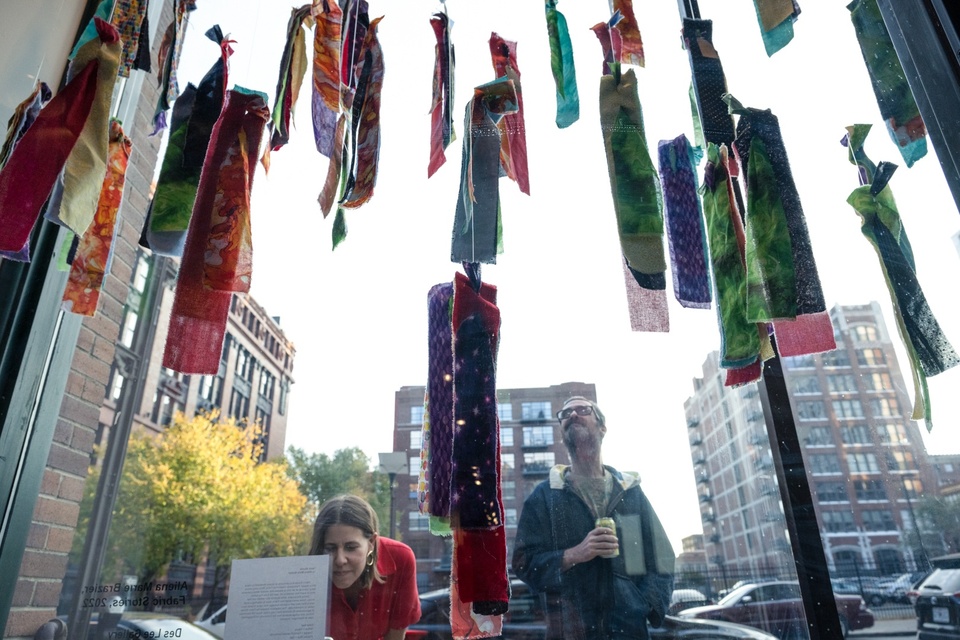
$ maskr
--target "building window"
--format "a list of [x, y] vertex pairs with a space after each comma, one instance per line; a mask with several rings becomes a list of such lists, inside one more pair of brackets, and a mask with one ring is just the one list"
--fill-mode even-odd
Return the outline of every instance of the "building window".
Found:
[[545, 420], [553, 418], [551, 408], [551, 404], [548, 400], [543, 402], [524, 402], [521, 406], [521, 420]]
[[834, 413], [837, 419], [862, 418], [864, 415], [861, 400], [834, 400], [832, 403]]
[[253, 373], [256, 361], [245, 348], [241, 346], [238, 350], [235, 375], [249, 382], [253, 382]]
[[815, 362], [812, 355], [806, 354], [807, 355], [791, 356], [782, 358], [783, 366], [788, 369], [794, 369], [815, 368]]
[[409, 431], [410, 439], [410, 449], [417, 450], [422, 449], [422, 431], [417, 429]]
[[278, 405], [278, 413], [282, 415], [286, 413], [287, 401], [289, 390], [289, 382], [284, 379], [280, 385], [280, 391]]
[[522, 434], [524, 447], [532, 447], [549, 446], [554, 443], [554, 431], [552, 426], [533, 426], [531, 427], [523, 427]]
[[523, 462], [524, 466], [524, 472], [547, 472], [555, 465], [555, 456], [553, 452], [537, 452], [535, 453], [525, 453]]
[[513, 480], [503, 480], [501, 489], [504, 500], [511, 500], [515, 499], [516, 486], [516, 482]]
[[822, 354], [822, 362], [825, 367], [845, 367], [850, 366], [850, 362], [849, 355], [845, 349], [840, 349]]
[[886, 453], [886, 460], [888, 469], [892, 471], [908, 471], [918, 469], [914, 460], [913, 452], [907, 451], [890, 451]]
[[823, 528], [828, 532], [834, 533], [841, 532], [851, 532], [856, 530], [852, 511], [823, 511], [821, 514], [823, 522]]
[[424, 405], [416, 405], [410, 407], [410, 424], [423, 424], [424, 418]]
[[274, 394], [275, 378], [269, 371], [263, 370], [260, 375], [259, 381], [258, 392], [259, 397], [268, 400], [272, 402]]
[[855, 342], [874, 342], [878, 340], [878, 335], [877, 328], [872, 325], [858, 325], [851, 329], [850, 334], [854, 341]]
[[857, 392], [857, 387], [856, 380], [852, 374], [834, 374], [827, 377], [827, 382], [829, 391], [842, 393], [851, 392]]
[[418, 512], [408, 512], [408, 523], [410, 531], [429, 531], [429, 516]]
[[804, 375], [802, 376], [798, 376], [793, 379], [793, 390], [795, 394], [809, 394], [820, 393], [821, 391], [819, 379], [815, 376], [811, 375]]
[[886, 363], [884, 352], [878, 348], [872, 349], [859, 349], [856, 351], [858, 364], [862, 366], [872, 366], [881, 365]]
[[834, 441], [832, 429], [829, 427], [811, 427], [805, 440], [806, 446], [831, 446], [835, 444]]
[[841, 439], [844, 444], [852, 445], [863, 444], [872, 444], [870, 432], [866, 425], [855, 425], [851, 426], [845, 426], [841, 428]]
[[829, 502], [849, 502], [846, 486], [843, 482], [822, 482], [815, 485], [815, 492], [817, 499], [820, 503]]
[[901, 477], [902, 487], [905, 497], [912, 499], [917, 499], [922, 495], [923, 491], [922, 483], [919, 479], [911, 478]]
[[873, 391], [893, 390], [893, 385], [889, 373], [884, 372], [880, 372], [863, 376], [864, 381], [867, 389]]
[[500, 427], [500, 442], [502, 447], [512, 447], [514, 444], [514, 431], [513, 427]]
[[243, 390], [238, 387], [234, 387], [231, 393], [230, 403], [228, 412], [229, 416], [237, 420], [241, 420], [249, 415], [249, 397], [245, 394]]
[[846, 460], [850, 473], [879, 473], [880, 469], [875, 455], [871, 453], [847, 453]]
[[854, 480], [853, 482], [856, 498], [859, 502], [870, 501], [885, 501], [888, 499], [886, 489], [882, 480], [871, 479], [869, 480]]
[[501, 453], [501, 467], [504, 471], [516, 468], [515, 467], [515, 454], [511, 453]]
[[817, 420], [826, 419], [826, 412], [824, 403], [821, 401], [806, 401], [797, 403], [797, 412], [800, 420]]
[[415, 476], [419, 476], [421, 463], [421, 458], [418, 454], [414, 456], [410, 456], [408, 460], [408, 469], [409, 475]]
[[517, 514], [517, 508], [504, 508], [504, 522], [506, 527], [511, 528], [516, 528], [518, 519]]
[[874, 416], [879, 417], [885, 417], [900, 416], [899, 402], [894, 398], [873, 398], [871, 401], [871, 409]]
[[902, 445], [909, 444], [909, 440], [905, 426], [901, 424], [885, 424], [875, 426], [879, 441], [883, 444], [900, 444]]
[[508, 402], [506, 403], [498, 403], [497, 409], [498, 413], [498, 416], [501, 421], [513, 421], [512, 404]]
[[810, 468], [812, 474], [840, 474], [840, 466], [838, 457], [834, 454], [819, 454], [809, 456]]
[[896, 526], [892, 514], [889, 510], [871, 510], [862, 510], [861, 515], [865, 531], [896, 531]]

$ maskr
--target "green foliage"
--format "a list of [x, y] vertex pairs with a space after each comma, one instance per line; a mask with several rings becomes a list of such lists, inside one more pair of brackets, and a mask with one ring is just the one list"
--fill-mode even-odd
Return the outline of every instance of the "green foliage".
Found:
[[[935, 496], [927, 496], [914, 501], [913, 508], [925, 553], [930, 557], [960, 552], [960, 503]], [[908, 537], [912, 545], [917, 546], [917, 536], [915, 530], [908, 533]]]

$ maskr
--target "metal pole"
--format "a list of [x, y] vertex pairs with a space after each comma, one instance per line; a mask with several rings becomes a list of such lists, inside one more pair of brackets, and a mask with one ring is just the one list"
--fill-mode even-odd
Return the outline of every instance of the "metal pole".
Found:
[[390, 485], [390, 517], [389, 530], [391, 539], [395, 539], [395, 518], [394, 495], [396, 473], [391, 472], [388, 474]]

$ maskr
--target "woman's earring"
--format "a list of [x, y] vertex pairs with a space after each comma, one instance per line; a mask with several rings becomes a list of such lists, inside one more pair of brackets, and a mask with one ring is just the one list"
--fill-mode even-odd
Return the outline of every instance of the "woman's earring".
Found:
[[369, 551], [371, 552], [368, 552], [367, 557], [366, 566], [370, 567], [373, 566], [374, 562], [374, 556], [373, 551]]

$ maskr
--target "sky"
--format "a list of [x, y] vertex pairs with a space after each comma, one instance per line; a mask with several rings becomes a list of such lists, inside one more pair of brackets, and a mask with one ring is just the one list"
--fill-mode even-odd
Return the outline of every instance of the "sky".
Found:
[[[708, 353], [720, 347], [715, 311], [682, 309], [670, 295], [670, 333], [647, 334], [630, 331], [615, 222], [599, 124], [597, 95], [603, 55], [590, 27], [610, 17], [608, 1], [559, 2], [571, 30], [581, 106], [581, 120], [563, 131], [554, 125], [555, 100], [542, 2], [448, 0], [456, 56], [454, 118], [457, 140], [446, 150], [447, 162], [430, 180], [426, 177], [434, 41], [429, 15], [445, 6], [438, 2], [370, 0], [370, 18], [385, 15], [379, 30], [386, 66], [381, 108], [382, 134], [378, 181], [372, 201], [347, 215], [348, 237], [340, 247], [331, 251], [332, 215], [324, 220], [316, 202], [329, 162], [313, 149], [308, 84], [302, 93], [290, 144], [273, 154], [270, 174], [258, 170], [253, 189], [254, 271], [251, 294], [280, 324], [297, 349], [287, 435], [287, 444], [327, 454], [358, 445], [372, 458], [392, 448], [394, 394], [401, 386], [426, 384], [426, 294], [432, 285], [451, 280], [460, 267], [450, 261], [450, 240], [459, 182], [463, 113], [473, 87], [494, 79], [488, 44], [491, 31], [518, 43], [532, 194], [527, 197], [507, 178], [501, 180], [504, 253], [482, 271], [484, 281], [496, 285], [502, 320], [497, 376], [499, 388], [548, 386], [568, 381], [594, 382], [609, 425], [604, 457], [608, 464], [638, 472], [673, 541], [701, 530], [683, 407]], [[701, 15], [714, 21], [714, 44], [722, 60], [730, 93], [746, 106], [771, 109], [779, 118], [828, 305], [880, 302], [892, 335], [896, 327], [876, 254], [860, 232], [859, 218], [846, 202], [858, 179], [839, 142], [849, 124], [874, 124], [865, 149], [872, 159], [900, 163], [891, 185], [915, 253], [920, 283], [949, 338], [960, 341], [960, 311], [954, 286], [960, 259], [952, 241], [960, 220], [933, 151], [908, 170], [883, 127], [845, 2], [803, 2], [793, 42], [769, 59], [764, 51], [751, 1], [700, 0]], [[265, 0], [199, 0], [183, 53], [180, 80], [198, 82], [220, 51], [201, 34], [215, 22], [236, 41], [229, 82], [273, 95], [290, 7]], [[679, 11], [673, 1], [635, 3], [647, 61], [637, 74], [649, 148], [655, 153], [657, 141], [693, 134], [688, 98], [689, 64], [681, 43]], [[931, 453], [960, 453], [956, 369], [930, 380], [935, 428], [925, 441]]]

